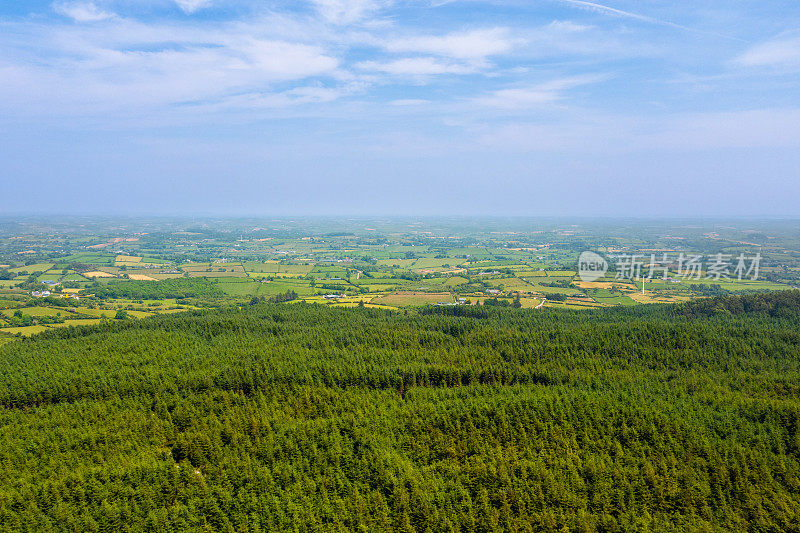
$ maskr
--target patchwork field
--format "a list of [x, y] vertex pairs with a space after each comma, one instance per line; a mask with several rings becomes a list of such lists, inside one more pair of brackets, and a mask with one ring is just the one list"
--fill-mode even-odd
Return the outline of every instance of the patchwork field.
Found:
[[[0, 278], [0, 299], [21, 300], [8, 306], [32, 306], [31, 293], [43, 288], [35, 282], [59, 283], [74, 290], [83, 289], [80, 306], [107, 307], [106, 318], [125, 306], [146, 314], [149, 310], [125, 298], [162, 296], [181, 299], [181, 308], [248, 304], [254, 296], [268, 298], [291, 291], [307, 301], [323, 301], [329, 305], [358, 305], [359, 301], [393, 308], [459, 301], [467, 297], [474, 302], [497, 298], [510, 302], [518, 294], [523, 307], [537, 307], [546, 295], [564, 295], [566, 302], [547, 304], [574, 307], [671, 302], [732, 292], [788, 289], [800, 282], [800, 265], [792, 236], [759, 251], [771, 259], [761, 267], [762, 280], [683, 279], [674, 269], [668, 273], [681, 282], [650, 280], [642, 297], [637, 283], [616, 279], [613, 270], [596, 282], [586, 283], [577, 278], [574, 267], [579, 253], [567, 240], [578, 234], [573, 229], [508, 232], [476, 228], [451, 232], [445, 229], [420, 231], [424, 225], [413, 223], [394, 227], [391, 231], [360, 228], [344, 232], [327, 232], [317, 228], [297, 232], [299, 221], [285, 222], [284, 230], [277, 230], [270, 224], [216, 233], [200, 227], [165, 233], [162, 239], [85, 234], [84, 229], [65, 240], [54, 240], [65, 255], [37, 253], [57, 232], [38, 237], [24, 236], [25, 245], [0, 237], [0, 261], [11, 268], [0, 268]], [[615, 247], [599, 250], [608, 256], [640, 249], [683, 251], [675, 242], [638, 242], [627, 233], [614, 235]], [[728, 249], [753, 254], [745, 243], [750, 241], [741, 236], [729, 243]], [[347, 299], [337, 301], [320, 299], [323, 294], [347, 294]], [[18, 253], [22, 247], [35, 253], [21, 257]], [[692, 246], [702, 243], [703, 235], [695, 235]], [[3, 242], [14, 249], [3, 256]], [[657, 241], [670, 232], [649, 236]], [[105, 249], [86, 249], [100, 243]], [[154, 308], [163, 312], [171, 303]], [[60, 287], [52, 287], [55, 298]]]
[[406, 306], [416, 306], [430, 304], [434, 304], [442, 302], [450, 303], [455, 302], [452, 293], [436, 293], [414, 292], [407, 292], [403, 291], [386, 295], [379, 296], [371, 300], [371, 303], [376, 304], [395, 306], [399, 307]]
[[205, 265], [189, 266], [183, 266], [182, 270], [193, 277], [205, 277], [209, 278], [230, 277], [239, 277], [243, 278], [247, 276], [241, 264], [230, 264], [218, 265], [216, 264], [212, 266]]
[[275, 262], [270, 263], [250, 262], [246, 262], [244, 265], [245, 270], [253, 277], [265, 277], [269, 276], [278, 277], [301, 277], [306, 275], [314, 269], [314, 265], [307, 264], [301, 265], [292, 265], [282, 264]]

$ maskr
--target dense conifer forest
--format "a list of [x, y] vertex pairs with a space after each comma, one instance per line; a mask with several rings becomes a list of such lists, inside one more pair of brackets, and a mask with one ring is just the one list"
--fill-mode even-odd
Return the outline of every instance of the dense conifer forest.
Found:
[[366, 308], [332, 309], [320, 305], [256, 303], [249, 306], [53, 330], [0, 346], [0, 531], [800, 531], [800, 291], [740, 297], [722, 297], [673, 306], [645, 306], [582, 311], [451, 306], [404, 312]]

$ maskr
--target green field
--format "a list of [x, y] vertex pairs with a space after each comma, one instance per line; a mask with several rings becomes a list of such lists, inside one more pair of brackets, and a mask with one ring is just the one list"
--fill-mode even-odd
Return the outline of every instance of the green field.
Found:
[[468, 282], [468, 279], [463, 277], [457, 276], [451, 276], [445, 281], [444, 285], [448, 287], [454, 287]]
[[594, 299], [599, 303], [607, 305], [636, 305], [636, 302], [627, 296], [615, 296], [605, 297], [593, 296]]
[[9, 268], [8, 271], [14, 273], [26, 272], [29, 274], [36, 272], [41, 272], [43, 273], [53, 267], [54, 263], [36, 263], [31, 265]]

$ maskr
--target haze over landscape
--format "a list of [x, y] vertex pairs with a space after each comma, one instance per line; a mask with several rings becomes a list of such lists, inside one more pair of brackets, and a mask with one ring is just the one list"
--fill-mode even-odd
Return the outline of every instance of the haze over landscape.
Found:
[[239, 532], [567, 533], [800, 532], [800, 1], [552, 0], [30, 0], [0, 2], [0, 533]]
[[314, 0], [310, 1], [157, 0], [38, 0], [0, 4], [0, 211], [5, 213], [286, 215], [303, 214], [449, 214], [671, 216], [793, 216], [798, 214], [800, 151], [800, 4], [794, 1], [697, 3], [693, 2], [475, 1]]

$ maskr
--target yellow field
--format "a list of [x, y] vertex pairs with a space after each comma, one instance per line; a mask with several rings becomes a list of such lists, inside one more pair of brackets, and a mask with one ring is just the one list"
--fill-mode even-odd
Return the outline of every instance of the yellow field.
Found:
[[367, 302], [377, 295], [374, 294], [362, 294], [364, 295], [352, 296], [347, 296], [334, 300], [335, 302], [340, 303], [353, 303], [357, 304], [360, 300], [361, 301]]
[[147, 275], [139, 274], [129, 274], [128, 276], [130, 280], [147, 281], [158, 281], [158, 279]]
[[20, 333], [25, 336], [29, 336], [39, 332], [44, 331], [47, 327], [40, 325], [33, 326], [26, 326], [20, 327], [4, 328], [0, 331], [7, 333], [14, 334]]
[[94, 278], [98, 277], [102, 278], [109, 277], [115, 277], [114, 274], [111, 274], [107, 272], [101, 271], [97, 270], [99, 271], [94, 271], [88, 272], [81, 274], [85, 277], [90, 278]]
[[[65, 309], [60, 309], [44, 307], [40, 307], [36, 307], [18, 308], [24, 315], [28, 315], [33, 317], [42, 316], [56, 316], [57, 313], [61, 313], [62, 316], [71, 314]], [[1, 313], [11, 317], [17, 309], [5, 309], [0, 312]]]
[[370, 303], [377, 304], [395, 306], [424, 305], [427, 304], [435, 304], [441, 302], [453, 302], [453, 296], [449, 293], [430, 293], [404, 291], [377, 297], [372, 299]]
[[141, 262], [142, 258], [142, 257], [137, 256], [121, 255], [117, 255], [115, 259], [116, 262], [137, 263]]
[[575, 285], [581, 288], [585, 289], [590, 288], [609, 289], [613, 288], [614, 284], [613, 282], [600, 282], [596, 281], [594, 282], [574, 281]]
[[61, 324], [54, 324], [49, 327], [59, 327], [74, 326], [91, 325], [95, 325], [100, 323], [103, 321], [100, 319], [75, 319], [73, 320], [68, 320]]
[[89, 315], [99, 317], [112, 317], [116, 314], [116, 310], [98, 309], [89, 309], [81, 308], [80, 311], [81, 314]]
[[[363, 307], [371, 308], [392, 309], [396, 309], [398, 308], [390, 306], [384, 305], [374, 304], [365, 302]], [[332, 305], [338, 307], [358, 307], [358, 303], [348, 302], [338, 303]]]
[[639, 291], [635, 292], [627, 293], [626, 295], [635, 301], [639, 303], [668, 303], [677, 301], [676, 299], [662, 296], [658, 296], [651, 292], [647, 291], [643, 294]]

